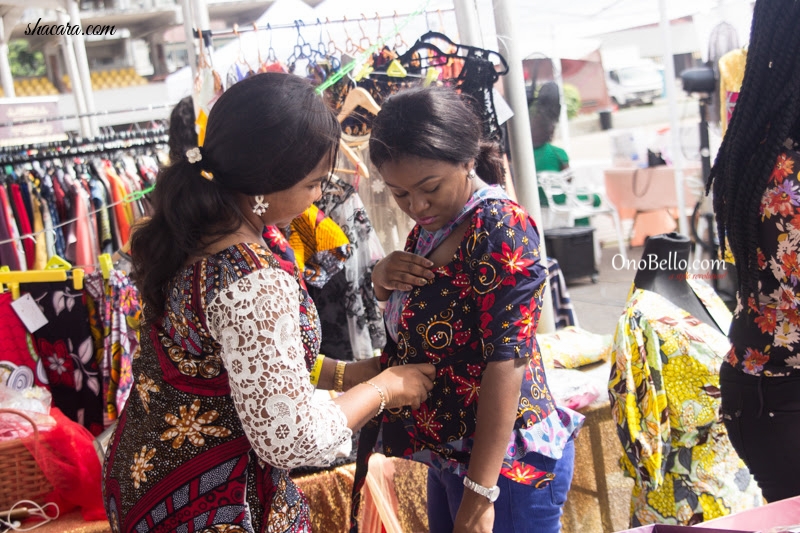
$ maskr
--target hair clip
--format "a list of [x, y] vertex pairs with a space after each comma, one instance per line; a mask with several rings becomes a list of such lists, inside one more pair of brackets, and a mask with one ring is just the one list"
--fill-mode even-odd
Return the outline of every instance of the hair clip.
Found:
[[199, 147], [195, 147], [190, 149], [186, 151], [186, 156], [190, 164], [194, 164], [202, 160], [202, 155]]
[[213, 181], [214, 178], [213, 173], [205, 170], [202, 170], [200, 173], [202, 177], [209, 181]]

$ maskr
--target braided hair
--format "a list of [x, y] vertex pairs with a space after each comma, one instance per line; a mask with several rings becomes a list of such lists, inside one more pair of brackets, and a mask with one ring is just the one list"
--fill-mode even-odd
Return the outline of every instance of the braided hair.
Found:
[[800, 121], [800, 34], [796, 24], [800, 17], [800, 2], [793, 0], [756, 0], [743, 82], [731, 121], [706, 184], [706, 194], [713, 188], [713, 203], [722, 253], [729, 249], [734, 258], [739, 281], [739, 298], [743, 303], [758, 290], [758, 260], [760, 205], [773, 168], [787, 138], [797, 134]]

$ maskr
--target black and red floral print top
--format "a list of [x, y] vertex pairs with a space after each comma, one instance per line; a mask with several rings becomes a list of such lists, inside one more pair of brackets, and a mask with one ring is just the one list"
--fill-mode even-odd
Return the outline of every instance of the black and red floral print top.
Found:
[[759, 278], [758, 301], [750, 296], [745, 307], [739, 299], [730, 333], [732, 348], [726, 360], [736, 368], [750, 375], [779, 376], [800, 375], [800, 256], [800, 177], [800, 154], [795, 147], [783, 149], [779, 155], [762, 197], [758, 257], [760, 273]]

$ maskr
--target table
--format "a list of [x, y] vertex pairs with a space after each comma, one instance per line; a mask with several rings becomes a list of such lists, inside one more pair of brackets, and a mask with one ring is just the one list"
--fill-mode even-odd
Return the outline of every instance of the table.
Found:
[[[673, 231], [677, 228], [678, 204], [675, 183], [675, 168], [667, 166], [657, 166], [648, 168], [613, 168], [604, 171], [605, 188], [608, 199], [617, 209], [621, 219], [634, 219], [634, 224], [630, 241], [631, 246], [643, 246], [646, 237]], [[701, 194], [701, 183], [695, 184], [699, 169], [690, 167], [684, 170], [684, 203], [687, 215], [691, 214]]]

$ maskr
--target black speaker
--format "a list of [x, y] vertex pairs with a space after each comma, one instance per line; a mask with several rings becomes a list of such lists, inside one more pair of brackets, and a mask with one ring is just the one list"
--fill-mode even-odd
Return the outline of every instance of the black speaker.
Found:
[[684, 91], [688, 93], [713, 93], [716, 89], [716, 83], [714, 71], [709, 67], [702, 67], [684, 70], [680, 75], [682, 82]]

